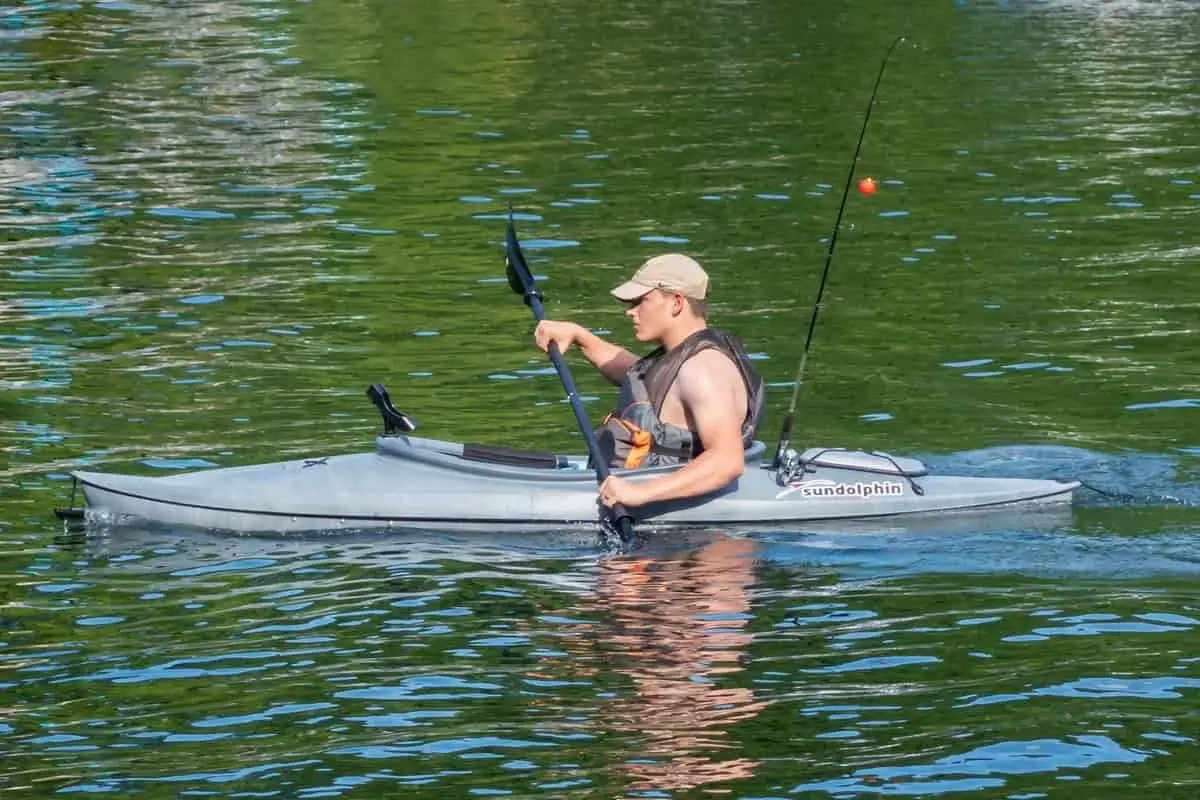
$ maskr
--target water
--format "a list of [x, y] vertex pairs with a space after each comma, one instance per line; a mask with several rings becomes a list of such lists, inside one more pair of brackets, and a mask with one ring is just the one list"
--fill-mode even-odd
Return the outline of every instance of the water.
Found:
[[[0, 788], [24, 795], [370, 797], [398, 789], [430, 795], [841, 797], [882, 795], [1028, 798], [1195, 794], [1197, 571], [1200, 377], [1195, 225], [1199, 204], [1195, 2], [1024, 2], [810, 9], [783, 4], [486, 4], [471, 0], [401, 7], [269, 0], [196, 5], [16, 3], [0, 14]], [[82, 466], [151, 473], [365, 449], [379, 425], [362, 389], [381, 380], [429, 436], [558, 449], [581, 447], [555, 377], [531, 343], [532, 316], [502, 281], [502, 221], [509, 202], [552, 315], [584, 321], [629, 344], [628, 328], [605, 293], [646, 256], [672, 248], [695, 253], [714, 276], [714, 323], [736, 329], [771, 385], [765, 438], [772, 438], [787, 402], [837, 203], [879, 59], [896, 34], [909, 37], [889, 63], [858, 168], [881, 188], [849, 199], [801, 400], [803, 439], [916, 454], [941, 472], [1081, 478], [1090, 484], [1070, 510], [755, 532], [697, 531], [615, 558], [571, 530], [535, 543], [488, 536], [225, 538], [166, 531], [64, 532], [49, 511], [66, 500], [69, 470]], [[611, 392], [572, 360], [590, 414], [601, 415]]]

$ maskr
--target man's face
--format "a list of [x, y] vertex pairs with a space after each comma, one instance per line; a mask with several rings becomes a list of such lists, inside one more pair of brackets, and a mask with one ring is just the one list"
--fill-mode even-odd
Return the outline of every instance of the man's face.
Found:
[[647, 293], [637, 300], [630, 302], [625, 313], [633, 323], [635, 336], [639, 341], [648, 342], [659, 340], [677, 318], [685, 301], [682, 295], [656, 289]]

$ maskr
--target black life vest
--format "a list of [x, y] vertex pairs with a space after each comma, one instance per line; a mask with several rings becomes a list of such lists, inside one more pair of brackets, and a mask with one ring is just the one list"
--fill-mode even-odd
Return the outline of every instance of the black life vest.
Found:
[[717, 349], [729, 356], [737, 366], [745, 385], [747, 394], [747, 412], [741, 430], [744, 448], [750, 446], [762, 414], [764, 401], [764, 383], [738, 339], [727, 332], [706, 328], [694, 333], [670, 351], [660, 347], [639, 360], [629, 368], [620, 390], [617, 408], [606, 417], [604, 424], [596, 433], [602, 456], [615, 468], [649, 467], [682, 462], [695, 458], [704, 450], [695, 431], [661, 421], [660, 415], [663, 402], [684, 363], [699, 352], [710, 348]]

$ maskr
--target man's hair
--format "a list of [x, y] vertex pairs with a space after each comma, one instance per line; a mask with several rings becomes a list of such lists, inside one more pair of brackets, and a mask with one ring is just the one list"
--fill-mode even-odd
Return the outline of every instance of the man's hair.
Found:
[[[685, 296], [683, 296], [688, 308], [693, 314], [702, 319], [706, 319], [708, 301], [706, 299], [702, 299]], [[656, 291], [668, 296], [676, 293], [669, 289], [657, 288]]]

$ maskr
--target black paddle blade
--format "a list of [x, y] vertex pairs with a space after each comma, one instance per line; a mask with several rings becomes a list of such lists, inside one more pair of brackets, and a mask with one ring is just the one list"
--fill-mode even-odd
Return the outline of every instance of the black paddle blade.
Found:
[[613, 510], [616, 516], [615, 521], [615, 526], [623, 544], [629, 549], [634, 549], [641, 543], [635, 531], [632, 517], [620, 506], [616, 506]]
[[540, 300], [542, 295], [528, 266], [520, 247], [512, 220], [511, 215], [506, 227], [505, 239], [506, 261], [506, 275], [510, 286], [514, 292], [525, 297], [528, 305], [531, 297], [536, 297]]
[[601, 543], [608, 552], [615, 554], [623, 554], [632, 552], [640, 548], [643, 543], [642, 539], [635, 530], [630, 515], [614, 513], [604, 514], [601, 519]]
[[506, 248], [505, 270], [507, 279], [511, 289], [518, 295], [525, 295], [525, 287], [521, 278], [513, 264], [512, 258], [508, 253]]

